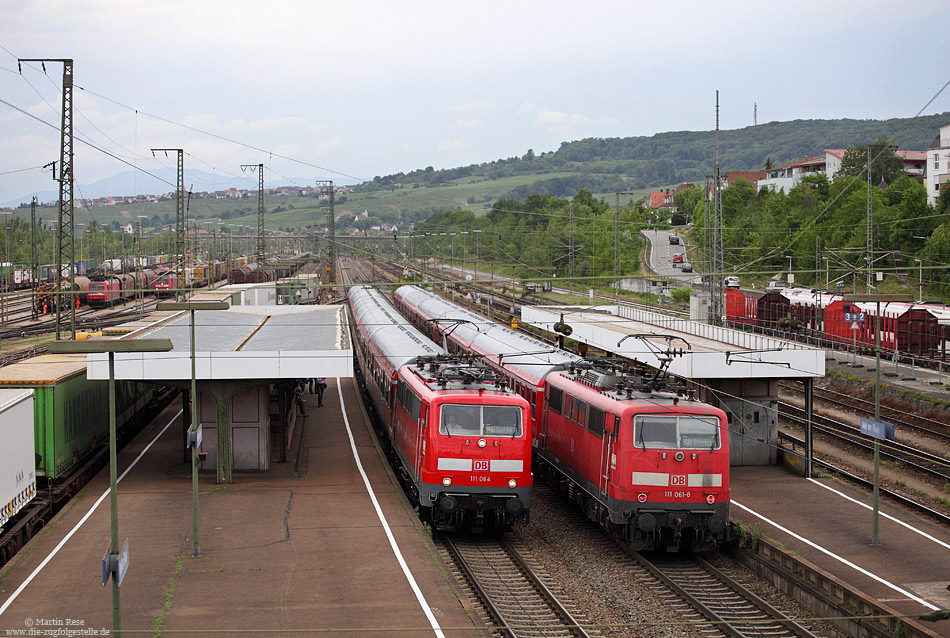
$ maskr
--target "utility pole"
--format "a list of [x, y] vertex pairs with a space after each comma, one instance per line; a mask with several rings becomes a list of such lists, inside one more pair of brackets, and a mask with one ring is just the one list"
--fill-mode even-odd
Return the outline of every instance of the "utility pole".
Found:
[[328, 264], [326, 268], [327, 277], [326, 286], [332, 286], [335, 281], [335, 249], [336, 245], [335, 234], [335, 225], [334, 202], [335, 194], [333, 180], [316, 180], [315, 184], [328, 194], [329, 203], [327, 216], [328, 232]]
[[568, 273], [571, 290], [573, 288], [574, 266], [574, 228], [573, 207], [573, 203], [572, 199], [569, 203], [570, 229], [569, 242], [569, 252]]
[[37, 308], [36, 295], [38, 268], [38, 263], [36, 245], [36, 212], [37, 198], [35, 195], [31, 201], [31, 259], [30, 263], [31, 281], [31, 294], [32, 318], [37, 319]]
[[183, 149], [163, 148], [151, 149], [154, 158], [155, 152], [164, 152], [167, 156], [169, 152], [177, 152], [177, 175], [176, 196], [177, 204], [176, 227], [176, 276], [177, 282], [176, 301], [181, 302], [185, 301], [185, 207], [183, 181]]
[[63, 62], [62, 101], [61, 123], [60, 190], [58, 213], [56, 264], [56, 290], [54, 297], [56, 304], [55, 338], [61, 340], [63, 272], [63, 263], [69, 263], [69, 293], [66, 300], [69, 306], [71, 339], [75, 339], [75, 305], [72, 298], [72, 293], [75, 288], [75, 252], [73, 239], [74, 233], [73, 202], [73, 127], [72, 123], [73, 59], [18, 59], [18, 69], [22, 73], [22, 62], [40, 62], [45, 73], [45, 62]]
[[716, 118], [714, 180], [714, 192], [712, 218], [712, 231], [711, 235], [712, 243], [711, 272], [712, 278], [711, 284], [710, 323], [721, 326], [725, 309], [722, 280], [724, 274], [723, 229], [719, 143], [719, 93], [717, 89], [716, 94]]
[[614, 216], [614, 267], [615, 289], [615, 294], [619, 295], [620, 289], [620, 276], [619, 249], [619, 207], [620, 195], [625, 194], [636, 194], [631, 191], [621, 191], [615, 193], [616, 198]]
[[867, 190], [867, 215], [866, 258], [867, 263], [866, 282], [866, 293], [871, 295], [873, 284], [872, 276], [873, 252], [872, 206], [871, 161], [871, 145], [868, 143], [867, 170], [868, 183]]
[[250, 169], [253, 173], [256, 169], [259, 173], [258, 206], [257, 236], [256, 249], [257, 259], [259, 264], [263, 267], [265, 258], [264, 229], [263, 217], [264, 215], [264, 163], [254, 165], [246, 164], [241, 166], [242, 171]]

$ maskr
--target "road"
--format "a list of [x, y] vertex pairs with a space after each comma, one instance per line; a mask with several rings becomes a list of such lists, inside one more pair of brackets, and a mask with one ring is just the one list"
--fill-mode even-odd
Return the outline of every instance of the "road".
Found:
[[695, 274], [683, 274], [679, 263], [674, 269], [673, 258], [674, 254], [683, 253], [685, 261], [691, 262], [690, 249], [684, 238], [680, 237], [681, 244], [669, 244], [668, 237], [673, 231], [641, 230], [642, 234], [651, 245], [650, 253], [650, 266], [659, 277], [674, 280], [687, 285], [699, 280]]

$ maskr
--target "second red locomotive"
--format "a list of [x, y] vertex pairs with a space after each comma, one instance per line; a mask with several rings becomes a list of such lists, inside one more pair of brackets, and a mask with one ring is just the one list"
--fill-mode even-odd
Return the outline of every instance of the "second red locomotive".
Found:
[[698, 551], [712, 549], [728, 537], [730, 495], [729, 480], [729, 443], [727, 417], [722, 410], [696, 400], [682, 385], [671, 391], [664, 388], [664, 372], [610, 360], [594, 360], [572, 363], [567, 371], [548, 374], [545, 394], [544, 413], [536, 453], [542, 474], [552, 470], [564, 489], [587, 514], [637, 551], [661, 549], [674, 552], [682, 547]]

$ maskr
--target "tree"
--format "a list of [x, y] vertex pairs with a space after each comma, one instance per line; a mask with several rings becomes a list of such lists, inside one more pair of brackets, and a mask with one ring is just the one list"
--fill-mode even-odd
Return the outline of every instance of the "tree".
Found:
[[[870, 146], [871, 184], [877, 186], [883, 181], [888, 184], [892, 183], [904, 173], [903, 160], [895, 154], [895, 147], [884, 140], [879, 140]], [[847, 149], [844, 155], [839, 175], [853, 177], [867, 181], [868, 149], [867, 145]]]

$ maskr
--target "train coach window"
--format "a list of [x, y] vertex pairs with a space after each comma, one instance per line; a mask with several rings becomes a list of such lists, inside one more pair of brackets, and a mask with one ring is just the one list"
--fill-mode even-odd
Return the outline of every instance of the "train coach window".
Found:
[[522, 435], [522, 413], [520, 408], [512, 406], [491, 406], [443, 404], [441, 411], [440, 433], [452, 436], [484, 436], [517, 437]]
[[714, 449], [719, 446], [718, 420], [714, 418], [688, 417], [679, 417], [680, 449]]
[[673, 416], [649, 415], [635, 417], [634, 445], [641, 448], [684, 449], [717, 449], [721, 444], [718, 419], [710, 417], [686, 416], [677, 417]]
[[676, 425], [676, 417], [660, 416], [643, 416], [635, 418], [635, 445], [644, 448], [677, 448]]
[[554, 387], [549, 387], [548, 392], [548, 404], [550, 409], [554, 412], [560, 414], [562, 405], [562, 390]]
[[483, 406], [484, 435], [489, 436], [493, 436], [516, 437], [521, 435], [521, 409], [510, 406]]
[[589, 421], [588, 426], [590, 431], [599, 437], [602, 437], [604, 432], [605, 416], [605, 412], [598, 408], [591, 406], [589, 413]]

